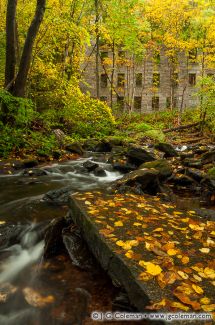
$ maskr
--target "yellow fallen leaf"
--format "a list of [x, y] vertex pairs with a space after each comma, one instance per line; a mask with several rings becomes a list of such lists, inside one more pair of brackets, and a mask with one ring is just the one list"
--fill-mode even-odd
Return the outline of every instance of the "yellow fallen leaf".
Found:
[[187, 256], [183, 256], [181, 260], [182, 263], [184, 264], [188, 264], [189, 262], [189, 257]]
[[190, 277], [184, 272], [180, 271], [176, 272], [184, 279], [188, 279]]
[[5, 221], [0, 221], [0, 225], [2, 225], [6, 223]]
[[161, 273], [162, 271], [161, 267], [158, 265], [156, 265], [150, 262], [148, 262], [146, 266], [146, 272], [154, 276], [155, 276]]
[[133, 225], [139, 227], [137, 226], [142, 226], [142, 224], [137, 222], [133, 223]]
[[159, 232], [163, 231], [163, 228], [157, 228], [152, 231], [154, 232]]
[[152, 276], [149, 274], [145, 272], [141, 272], [139, 276], [139, 279], [142, 281], [148, 281], [152, 279]]
[[132, 250], [128, 250], [125, 254], [125, 256], [129, 258], [130, 260], [133, 256], [133, 251]]
[[183, 304], [179, 302], [172, 302], [171, 304], [171, 308], [172, 307], [182, 310], [187, 311], [190, 309], [188, 306], [186, 306]]
[[206, 305], [210, 304], [211, 301], [210, 300], [208, 297], [203, 297], [205, 298], [200, 299], [200, 303], [204, 305]]
[[204, 275], [205, 273], [206, 277], [212, 279], [212, 280], [215, 279], [215, 271], [214, 270], [209, 268], [210, 267], [206, 267], [204, 270]]
[[206, 312], [213, 312], [215, 309], [215, 304], [210, 304], [212, 305], [201, 305], [201, 308]]
[[115, 243], [119, 246], [122, 247], [124, 244], [125, 243], [121, 240], [119, 240]]
[[193, 278], [199, 282], [203, 281], [201, 280], [203, 279], [199, 276], [195, 274], [194, 273]]
[[85, 201], [86, 206], [87, 205], [91, 205], [91, 202], [89, 201]]
[[207, 253], [206, 254], [210, 252], [210, 249], [208, 248], [202, 248], [198, 250], [203, 253]]
[[166, 306], [166, 299], [162, 299], [161, 301], [153, 304], [154, 305], [146, 306], [146, 309], [154, 310], [158, 310]]
[[192, 284], [192, 287], [196, 293], [201, 294], [205, 293], [204, 292], [204, 291], [201, 287], [194, 284]]
[[168, 255], [173, 256], [177, 254], [179, 252], [177, 250], [173, 249], [169, 249], [167, 252]]
[[204, 226], [197, 225], [195, 224], [189, 224], [189, 227], [193, 230], [197, 231], [202, 230], [204, 230]]
[[118, 221], [114, 223], [114, 226], [117, 227], [123, 227], [123, 222], [122, 221]]

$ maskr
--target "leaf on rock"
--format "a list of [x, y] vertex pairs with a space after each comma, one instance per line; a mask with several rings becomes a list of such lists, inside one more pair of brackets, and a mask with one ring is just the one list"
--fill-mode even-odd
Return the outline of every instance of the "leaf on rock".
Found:
[[200, 252], [208, 254], [210, 251], [210, 249], [208, 248], [202, 248], [198, 250], [200, 251]]
[[171, 307], [176, 308], [180, 310], [188, 311], [190, 308], [187, 306], [186, 306], [183, 304], [179, 302], [171, 302], [170, 305]]
[[123, 227], [123, 222], [122, 221], [118, 221], [114, 223], [114, 226], [117, 227]]
[[204, 292], [204, 291], [201, 287], [194, 284], [192, 284], [192, 287], [197, 294], [203, 294]]
[[215, 304], [210, 304], [212, 305], [201, 305], [201, 308], [206, 312], [211, 312], [215, 311]]
[[153, 310], [158, 310], [166, 306], [166, 299], [162, 299], [161, 301], [153, 304], [149, 306], [146, 306], [146, 309]]
[[43, 296], [39, 293], [33, 289], [29, 287], [27, 287], [23, 289], [23, 292], [25, 299], [29, 305], [33, 306], [34, 307], [44, 307], [49, 304], [53, 303], [55, 301], [54, 297], [50, 295], [46, 296]]

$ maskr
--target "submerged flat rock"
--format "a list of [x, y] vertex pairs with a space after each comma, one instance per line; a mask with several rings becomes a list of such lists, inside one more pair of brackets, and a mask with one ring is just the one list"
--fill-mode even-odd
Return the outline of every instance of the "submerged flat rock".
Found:
[[199, 217], [195, 211], [178, 211], [175, 206], [162, 202], [159, 198], [146, 195], [142, 196], [130, 194], [123, 194], [110, 195], [96, 191], [84, 193], [76, 193], [70, 197], [70, 207], [73, 220], [80, 228], [93, 254], [115, 282], [124, 287], [133, 305], [140, 311], [150, 310], [198, 312], [213, 312], [215, 308], [214, 298], [215, 294], [215, 251], [214, 247], [215, 227], [215, 222]]

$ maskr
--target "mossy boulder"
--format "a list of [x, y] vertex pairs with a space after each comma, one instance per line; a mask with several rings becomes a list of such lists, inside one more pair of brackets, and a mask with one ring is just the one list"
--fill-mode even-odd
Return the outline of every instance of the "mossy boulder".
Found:
[[158, 142], [160, 143], [155, 144], [155, 148], [160, 151], [165, 153], [165, 157], [174, 157], [178, 156], [178, 153], [177, 152], [171, 144], [163, 142]]
[[171, 176], [173, 171], [172, 167], [171, 166], [168, 161], [164, 159], [159, 159], [161, 160], [156, 160], [151, 162], [147, 162], [143, 164], [139, 167], [139, 169], [146, 168], [150, 169], [152, 168], [158, 171], [159, 173], [159, 179], [165, 179]]
[[154, 155], [143, 148], [138, 146], [131, 146], [126, 154], [126, 155], [128, 158], [128, 162], [137, 166], [139, 166], [143, 163], [153, 161], [155, 160], [155, 156]]

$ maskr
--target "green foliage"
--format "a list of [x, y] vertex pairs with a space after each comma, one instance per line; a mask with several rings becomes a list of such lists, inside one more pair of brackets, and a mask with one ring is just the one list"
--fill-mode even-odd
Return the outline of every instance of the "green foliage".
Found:
[[136, 124], [134, 127], [134, 129], [140, 132], [146, 132], [152, 130], [152, 127], [150, 125], [143, 122], [144, 123]]
[[32, 121], [36, 116], [38, 114], [36, 114], [34, 105], [32, 101], [28, 99], [15, 97], [10, 94], [10, 93], [4, 90], [0, 90], [0, 118], [1, 120], [3, 114], [2, 107], [4, 105], [6, 105], [8, 110], [7, 119], [13, 121], [13, 124], [17, 127], [27, 127]]
[[158, 142], [163, 142], [165, 141], [165, 137], [164, 133], [160, 130], [154, 130], [156, 129], [152, 130], [154, 129], [150, 130], [149, 130], [144, 133], [144, 135], [148, 137], [153, 140], [160, 141]]
[[25, 146], [25, 139], [23, 136], [23, 129], [18, 129], [12, 128], [8, 126], [4, 126], [0, 121], [0, 131], [1, 135], [0, 140], [0, 157], [7, 158], [11, 152], [15, 152], [20, 150], [21, 149]]
[[44, 134], [40, 132], [32, 132], [29, 134], [29, 138], [27, 142], [26, 143], [26, 149], [30, 150], [32, 147], [36, 153], [40, 155], [51, 155], [53, 151], [53, 150], [58, 149], [58, 144], [54, 135], [52, 133], [51, 135], [44, 133], [46, 134]]
[[110, 108], [104, 103], [98, 100], [90, 98], [90, 96], [83, 94], [79, 91], [67, 98], [65, 106], [62, 112], [63, 118], [71, 124], [71, 134], [78, 134], [82, 137], [86, 138], [94, 136], [105, 135], [109, 135], [113, 130], [114, 124], [115, 126], [115, 121]]
[[208, 175], [210, 178], [215, 180], [215, 167], [212, 168], [208, 170]]

